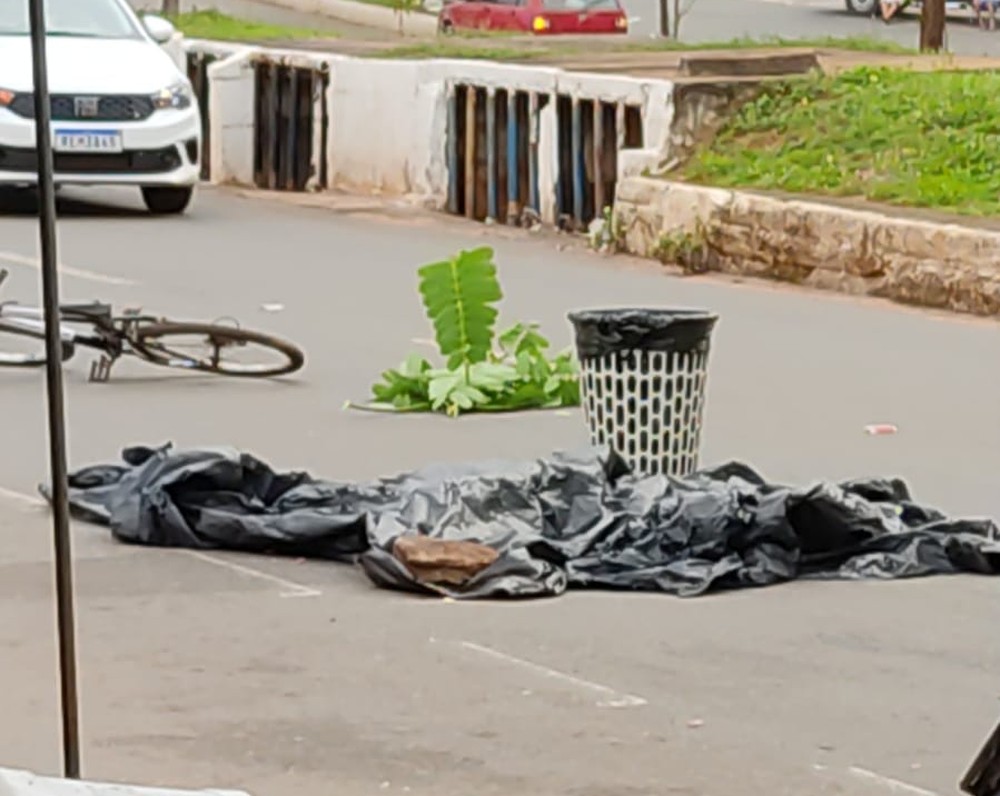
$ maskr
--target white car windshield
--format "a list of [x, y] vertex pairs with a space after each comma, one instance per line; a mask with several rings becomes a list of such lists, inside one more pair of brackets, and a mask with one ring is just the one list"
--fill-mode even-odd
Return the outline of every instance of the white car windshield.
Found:
[[[117, 0], [45, 0], [45, 13], [47, 33], [52, 36], [123, 39], [121, 38], [140, 38], [140, 34], [132, 20]], [[30, 31], [28, 0], [0, 0], [0, 35], [28, 35]]]

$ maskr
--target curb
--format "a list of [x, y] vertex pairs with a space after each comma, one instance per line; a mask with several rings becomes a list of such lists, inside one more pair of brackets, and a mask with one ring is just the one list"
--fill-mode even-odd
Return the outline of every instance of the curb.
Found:
[[1000, 317], [1000, 231], [898, 214], [882, 207], [845, 207], [816, 196], [777, 196], [746, 190], [712, 187], [648, 177], [627, 177], [618, 186], [614, 211], [621, 247], [630, 254], [679, 265], [691, 273], [720, 272], [734, 276], [757, 277], [844, 293], [890, 299], [899, 303], [984, 317]]

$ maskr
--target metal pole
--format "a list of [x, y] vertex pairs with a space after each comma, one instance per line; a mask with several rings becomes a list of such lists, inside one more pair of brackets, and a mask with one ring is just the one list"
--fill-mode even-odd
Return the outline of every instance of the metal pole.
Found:
[[43, 0], [28, 0], [30, 13], [38, 175], [41, 263], [45, 331], [47, 392], [54, 541], [58, 640], [64, 776], [73, 779], [80, 777], [78, 697], [77, 691], [72, 572], [66, 454], [66, 432], [64, 415], [55, 218], [54, 162], [51, 137], [51, 113], [47, 75], [45, 22]]

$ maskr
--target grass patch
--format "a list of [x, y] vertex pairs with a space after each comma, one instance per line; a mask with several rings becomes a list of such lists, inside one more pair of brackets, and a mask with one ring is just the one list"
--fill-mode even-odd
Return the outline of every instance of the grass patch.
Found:
[[696, 152], [682, 170], [685, 179], [709, 184], [861, 198], [905, 206], [925, 207], [972, 215], [1000, 215], [1000, 119], [995, 112], [995, 99], [1000, 89], [1000, 71], [916, 72], [888, 69], [858, 68], [833, 77], [819, 76], [772, 84], [762, 96], [744, 106], [710, 146]]
[[862, 52], [897, 54], [915, 53], [917, 50], [905, 47], [895, 42], [866, 36], [846, 37], [794, 38], [769, 37], [759, 38], [742, 37], [722, 42], [688, 43], [670, 40], [626, 45], [623, 49], [639, 52], [716, 50], [779, 48], [835, 49]]
[[643, 53], [716, 50], [746, 50], [772, 48], [799, 48], [830, 49], [889, 54], [906, 54], [917, 52], [893, 42], [867, 37], [800, 39], [762, 38], [764, 39], [740, 38], [722, 42], [690, 43], [671, 41], [660, 41], [648, 43], [626, 43], [608, 46], [606, 41], [594, 42], [601, 46], [589, 47], [577, 41], [562, 45], [556, 36], [545, 40], [544, 44], [535, 44], [533, 39], [532, 46], [515, 41], [506, 46], [499, 43], [495, 39], [511, 38], [511, 34], [486, 35], [460, 32], [453, 37], [392, 48], [379, 53], [377, 57], [392, 58], [449, 58], [499, 60], [526, 60], [601, 53]]
[[192, 38], [244, 42], [275, 40], [314, 39], [328, 39], [338, 37], [335, 32], [328, 30], [317, 30], [259, 23], [231, 16], [212, 10], [190, 12], [171, 17], [171, 21], [184, 35]]
[[401, 46], [373, 53], [371, 57], [397, 59], [425, 59], [436, 58], [504, 61], [525, 60], [542, 55], [551, 55], [553, 51], [513, 47], [487, 46], [472, 44], [463, 44], [459, 42], [428, 42]]

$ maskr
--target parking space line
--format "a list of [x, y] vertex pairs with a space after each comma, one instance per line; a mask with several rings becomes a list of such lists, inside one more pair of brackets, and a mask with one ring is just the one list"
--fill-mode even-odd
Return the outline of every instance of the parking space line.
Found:
[[625, 707], [636, 707], [648, 704], [646, 698], [621, 692], [607, 686], [580, 678], [497, 650], [486, 646], [467, 641], [462, 641], [458, 644], [465, 649], [506, 663], [510, 665], [529, 670], [550, 678], [556, 679], [581, 689], [603, 695], [602, 699], [596, 703], [598, 707], [620, 708]]
[[40, 508], [48, 508], [48, 503], [41, 497], [28, 494], [0, 487], [0, 499], [10, 503], [25, 507]]
[[201, 561], [250, 577], [269, 582], [282, 587], [282, 591], [277, 595], [282, 598], [290, 598], [313, 597], [321, 596], [322, 592], [317, 589], [310, 587], [243, 565], [202, 552], [193, 550], [183, 549], [176, 551], [195, 558]]
[[[186, 549], [176, 549], [175, 551], [195, 558], [206, 563], [280, 586], [279, 597], [286, 598], [313, 597], [321, 596], [322, 591], [259, 570], [198, 551]], [[0, 487], [0, 501], [26, 508], [47, 509], [49, 504], [43, 498]]]
[[915, 796], [939, 796], [935, 792], [889, 777], [882, 775], [870, 770], [855, 766], [853, 766], [847, 769], [849, 773], [857, 777], [871, 781], [883, 786], [887, 789], [899, 793], [906, 793]]
[[[79, 269], [60, 264], [59, 272], [67, 276], [100, 283], [114, 285], [136, 285], [137, 283], [133, 280], [101, 274], [83, 269]], [[12, 252], [0, 251], [0, 260], [9, 264], [18, 265], [40, 270], [40, 263], [38, 259]]]

